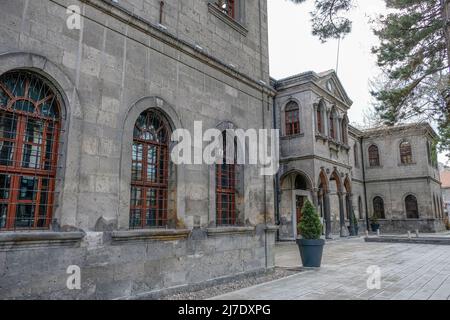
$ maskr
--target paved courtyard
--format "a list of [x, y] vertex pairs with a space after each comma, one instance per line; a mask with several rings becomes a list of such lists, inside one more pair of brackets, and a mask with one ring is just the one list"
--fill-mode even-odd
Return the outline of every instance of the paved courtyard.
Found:
[[[314, 299], [333, 300], [356, 299], [431, 299], [446, 300], [450, 299], [450, 246], [441, 245], [417, 244], [365, 243], [363, 239], [338, 240], [327, 243], [325, 247], [322, 268], [315, 270], [307, 270], [292, 276], [247, 288], [213, 298], [216, 299], [250, 300], [254, 299], [271, 300], [295, 300]], [[276, 263], [277, 267], [296, 268], [301, 265], [297, 247], [293, 244], [281, 244], [277, 246]], [[368, 266], [378, 265], [381, 270], [381, 288], [369, 290], [367, 286], [367, 281], [370, 276], [367, 272]]]

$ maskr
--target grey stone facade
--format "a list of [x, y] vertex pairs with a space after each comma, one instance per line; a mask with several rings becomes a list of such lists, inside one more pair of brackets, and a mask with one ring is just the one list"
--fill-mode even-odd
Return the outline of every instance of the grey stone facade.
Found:
[[[281, 130], [280, 154], [282, 166], [279, 174], [278, 219], [280, 226], [279, 240], [291, 240], [297, 238], [297, 229], [298, 199], [302, 204], [301, 198], [308, 198], [316, 204], [324, 221], [324, 234], [330, 238], [334, 233], [347, 237], [352, 211], [358, 221], [361, 233], [370, 223], [368, 219], [374, 215], [373, 199], [378, 196], [384, 200], [385, 218], [379, 220], [382, 232], [404, 232], [418, 229], [422, 232], [434, 232], [444, 230], [443, 218], [437, 201], [441, 196], [439, 175], [435, 164], [431, 159], [431, 144], [436, 140], [436, 135], [429, 125], [425, 124], [399, 126], [391, 128], [381, 128], [362, 131], [348, 125], [347, 111], [352, 104], [335, 73], [330, 71], [322, 73], [309, 72], [277, 81], [272, 78], [272, 83], [278, 92], [275, 101], [275, 126]], [[293, 135], [285, 135], [285, 108], [293, 100], [299, 107], [300, 133]], [[405, 197], [409, 195], [416, 197], [419, 215], [417, 219], [406, 219]], [[401, 164], [399, 146], [404, 141], [410, 142], [412, 150], [412, 164]], [[379, 150], [380, 164], [375, 167], [369, 166], [368, 149], [372, 145], [377, 145]], [[295, 186], [295, 179], [304, 180], [303, 186]], [[331, 121], [333, 121], [334, 137], [331, 136]]]
[[[19, 69], [29, 70], [46, 78], [58, 91], [63, 107], [60, 156], [59, 154], [55, 206], [51, 232], [0, 232], [0, 298], [112, 298], [135, 297], [157, 290], [202, 283], [208, 280], [263, 270], [273, 267], [274, 223], [273, 184], [272, 178], [259, 175], [259, 166], [246, 166], [242, 173], [242, 189], [236, 201], [246, 204], [239, 208], [239, 222], [236, 227], [216, 228], [215, 221], [214, 171], [208, 165], [181, 165], [171, 169], [173, 188], [170, 198], [171, 211], [175, 216], [169, 229], [133, 231], [129, 227], [132, 131], [137, 118], [144, 110], [153, 109], [163, 113], [170, 123], [171, 129], [184, 128], [193, 131], [194, 121], [202, 121], [204, 129], [219, 127], [224, 123], [243, 129], [272, 127], [272, 99], [276, 92], [269, 86], [266, 1], [239, 1], [239, 13], [234, 21], [217, 9], [212, 1], [165, 1], [161, 22], [158, 0], [120, 0], [115, 2], [104, 0], [1, 0], [0, 5], [0, 74]], [[82, 290], [69, 291], [66, 287], [67, 268], [70, 264], [81, 267]], [[66, 25], [68, 5], [77, 5], [81, 10], [81, 29], [69, 30]], [[69, 240], [67, 231], [76, 233]]]

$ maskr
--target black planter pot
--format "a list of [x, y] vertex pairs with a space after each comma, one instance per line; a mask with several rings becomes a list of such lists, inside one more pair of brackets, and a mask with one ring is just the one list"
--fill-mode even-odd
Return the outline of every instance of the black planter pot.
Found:
[[298, 245], [302, 261], [304, 267], [315, 267], [317, 268], [321, 266], [321, 263], [323, 251], [323, 247], [326, 241], [322, 239], [315, 240], [297, 239], [297, 245]]
[[375, 231], [379, 230], [380, 226], [380, 224], [376, 223], [372, 223], [371, 226], [372, 232], [377, 232]]

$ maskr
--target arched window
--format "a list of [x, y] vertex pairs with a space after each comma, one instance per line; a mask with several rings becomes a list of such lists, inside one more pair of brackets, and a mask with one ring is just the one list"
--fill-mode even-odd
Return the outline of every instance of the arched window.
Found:
[[419, 217], [417, 200], [415, 196], [411, 195], [408, 195], [405, 199], [405, 203], [406, 215], [408, 219], [418, 219]]
[[321, 101], [317, 106], [316, 117], [317, 127], [317, 131], [320, 133], [324, 133], [323, 118], [323, 114], [322, 109], [323, 111], [323, 105]]
[[285, 113], [286, 135], [288, 136], [295, 135], [300, 133], [300, 128], [299, 111], [299, 107], [297, 103], [293, 101], [291, 101], [286, 105], [285, 112]]
[[373, 167], [380, 166], [379, 151], [377, 146], [375, 145], [371, 145], [368, 150], [369, 152], [369, 163], [370, 167]]
[[348, 122], [346, 118], [344, 117], [342, 120], [341, 125], [341, 129], [342, 141], [346, 146], [348, 143], [348, 136], [347, 132], [348, 128]]
[[385, 219], [385, 215], [384, 202], [382, 198], [378, 196], [373, 199], [373, 204], [374, 216], [380, 219]]
[[358, 206], [359, 214], [359, 218], [362, 219], [364, 218], [363, 211], [363, 205], [361, 196], [359, 196], [358, 199]]
[[354, 163], [356, 168], [359, 168], [359, 159], [358, 148], [358, 144], [356, 141], [353, 148], [354, 159]]
[[[216, 164], [216, 223], [218, 226], [231, 225], [236, 225], [237, 221], [236, 216], [236, 196], [237, 192], [236, 173], [236, 151], [233, 155], [227, 156], [227, 138], [229, 138], [224, 130], [223, 135], [223, 159], [222, 164]], [[236, 141], [234, 141], [234, 142], [236, 146]]]
[[29, 229], [49, 228], [52, 217], [57, 167], [60, 121], [60, 103], [57, 94], [48, 81], [36, 74], [26, 71], [13, 71], [0, 76], [0, 230]]
[[413, 162], [412, 157], [412, 148], [410, 143], [406, 141], [405, 141], [400, 144], [400, 151], [401, 163], [404, 164], [410, 164]]
[[149, 109], [141, 114], [138, 118], [135, 124], [133, 137], [132, 158], [131, 193], [130, 220], [130, 228], [138, 229], [141, 228], [157, 228], [166, 227], [168, 222], [167, 216], [169, 175], [168, 171], [170, 132], [170, 128], [167, 122], [164, 118], [158, 111]]
[[336, 133], [335, 122], [335, 118], [333, 112], [330, 112], [329, 121], [329, 134], [332, 139], [336, 139]]

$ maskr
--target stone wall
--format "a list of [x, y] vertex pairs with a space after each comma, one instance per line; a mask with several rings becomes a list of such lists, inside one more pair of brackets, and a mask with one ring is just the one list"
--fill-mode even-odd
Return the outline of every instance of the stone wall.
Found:
[[[0, 2], [0, 74], [17, 69], [25, 69], [39, 74], [51, 82], [59, 93], [63, 108], [57, 191], [52, 227], [56, 236], [62, 231], [82, 231], [88, 235], [78, 247], [53, 247], [47, 240], [39, 244], [39, 248], [14, 250], [15, 243], [21, 242], [22, 232], [13, 233], [13, 238], [0, 254], [2, 297], [57, 297], [116, 298], [167, 287], [193, 283], [268, 267], [273, 259], [273, 236], [264, 237], [264, 227], [274, 223], [273, 178], [261, 176], [259, 165], [243, 167], [241, 176], [239, 228], [258, 228], [256, 235], [242, 234], [242, 230], [225, 232], [216, 238], [206, 228], [216, 228], [214, 168], [208, 165], [181, 165], [172, 168], [175, 190], [171, 195], [176, 218], [171, 227], [177, 232], [198, 229], [209, 236], [185, 240], [158, 241], [146, 239], [134, 244], [134, 231], [129, 231], [132, 134], [136, 118], [147, 109], [158, 110], [167, 118], [172, 130], [183, 128], [193, 133], [194, 121], [202, 121], [203, 130], [226, 126], [245, 129], [272, 128], [272, 101], [275, 91], [269, 87], [266, 1], [246, 1], [242, 8], [243, 20], [231, 22], [211, 8], [207, 1], [166, 1], [163, 23], [167, 28], [158, 27], [158, 1], [142, 0], [126, 0], [115, 3], [105, 0], [5, 0]], [[63, 280], [68, 264], [76, 264], [86, 271], [83, 293], [65, 293]], [[66, 13], [68, 5], [78, 5], [81, 10], [81, 29], [68, 29], [65, 23], [71, 12]], [[108, 238], [106, 231], [125, 232], [123, 242], [111, 244], [108, 240], [92, 246], [88, 239], [97, 231], [99, 239]]]
[[[195, 229], [191, 232], [182, 230], [168, 234], [136, 231], [132, 240], [128, 234], [124, 240], [119, 233], [90, 232], [86, 234], [68, 233], [54, 237], [45, 240], [46, 234], [34, 234], [32, 238], [8, 241], [7, 234], [0, 234], [0, 299], [107, 299], [155, 297], [171, 288], [176, 292], [196, 286], [197, 288], [210, 285], [224, 277], [232, 277], [253, 272], [261, 272], [274, 266], [273, 249], [275, 235], [274, 231], [265, 231], [263, 225], [256, 228], [247, 228], [239, 231], [234, 230], [235, 234], [226, 233], [222, 230], [210, 233], [206, 230]], [[69, 290], [66, 285], [68, 279], [67, 268], [72, 265], [80, 266], [81, 275], [81, 290]], [[166, 237], [165, 241], [156, 238]], [[179, 239], [170, 241], [170, 237]], [[70, 234], [72, 239], [67, 239]]]

